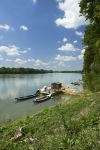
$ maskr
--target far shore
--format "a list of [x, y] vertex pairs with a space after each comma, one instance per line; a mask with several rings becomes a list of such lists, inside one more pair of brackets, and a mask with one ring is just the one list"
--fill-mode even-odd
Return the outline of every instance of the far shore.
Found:
[[27, 68], [21, 68], [23, 67], [19, 68], [16, 68], [12, 67], [14, 68], [5, 67], [1, 67], [0, 70], [0, 74], [38, 74], [51, 73], [82, 73], [82, 70], [75, 70], [65, 71], [61, 71], [49, 70], [41, 69]]

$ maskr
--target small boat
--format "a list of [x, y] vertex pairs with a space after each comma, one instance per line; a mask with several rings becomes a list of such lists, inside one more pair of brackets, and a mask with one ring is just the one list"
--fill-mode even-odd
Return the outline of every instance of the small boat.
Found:
[[37, 95], [33, 94], [35, 95], [22, 96], [24, 97], [15, 98], [17, 101], [21, 101], [33, 98]]
[[42, 102], [47, 100], [51, 98], [51, 94], [44, 96], [42, 96], [35, 98], [36, 99], [32, 102]]
[[18, 101], [23, 101], [28, 99], [35, 98], [37, 95], [38, 97], [39, 91], [38, 89], [35, 94], [26, 96], [21, 97], [17, 98], [14, 98]]
[[79, 86], [80, 84], [78, 81], [76, 82], [71, 82], [71, 84], [73, 84], [75, 86]]

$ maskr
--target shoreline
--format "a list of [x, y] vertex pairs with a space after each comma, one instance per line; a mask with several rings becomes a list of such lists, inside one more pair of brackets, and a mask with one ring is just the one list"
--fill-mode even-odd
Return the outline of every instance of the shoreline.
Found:
[[[78, 91], [78, 93], [70, 93], [70, 90], [69, 93], [63, 90], [63, 92], [58, 95], [63, 96], [63, 95], [66, 96], [64, 95], [69, 96], [70, 94], [70, 97], [62, 102], [60, 102], [57, 104], [50, 106], [49, 106], [46, 108], [42, 108], [42, 110], [39, 110], [36, 112], [32, 114], [34, 115], [30, 114], [29, 114], [20, 118], [10, 119], [3, 121], [0, 122], [0, 126], [3, 125], [7, 124], [6, 123], [19, 121], [23, 120], [25, 118], [36, 115], [39, 113], [40, 113], [45, 110], [50, 109], [57, 106], [58, 105], [66, 103], [64, 102], [68, 103], [71, 98], [72, 96], [72, 98], [76, 96], [80, 96], [78, 95], [83, 94]], [[71, 89], [73, 92], [77, 90], [74, 89]], [[69, 88], [68, 89], [69, 91]], [[55, 96], [56, 96], [56, 95], [55, 94]]]

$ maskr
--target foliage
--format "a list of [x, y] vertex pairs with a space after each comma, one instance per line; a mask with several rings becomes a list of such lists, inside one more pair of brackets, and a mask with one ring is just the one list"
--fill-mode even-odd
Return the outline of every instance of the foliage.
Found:
[[1, 67], [0, 70], [0, 74], [33, 74], [37, 73], [35, 74], [40, 73], [79, 73], [83, 72], [80, 70], [76, 71], [78, 70], [72, 71], [58, 71], [48, 70], [40, 69], [26, 68], [13, 68], [5, 67]]
[[[0, 128], [0, 150], [24, 150], [22, 149], [29, 150], [67, 150], [65, 149], [72, 150], [96, 150], [100, 149], [100, 113], [99, 109], [100, 103], [99, 97], [100, 99], [100, 92], [92, 94], [93, 93], [85, 92], [82, 96], [78, 97], [75, 97], [68, 101], [67, 101], [63, 104], [58, 105], [45, 110], [33, 116], [25, 118], [25, 119], [18, 121], [13, 122], [9, 122], [5, 125], [1, 125]], [[12, 140], [15, 134], [19, 127], [23, 127], [24, 129], [24, 136], [20, 139], [17, 141]], [[32, 138], [34, 142], [30, 142], [30, 138]]]
[[30, 68], [12, 68], [6, 67], [8, 68], [4, 67], [1, 67], [0, 70], [0, 74], [27, 74], [40, 73], [51, 73], [54, 71], [50, 70], [36, 69]]
[[83, 83], [84, 89], [87, 89], [93, 92], [95, 92], [100, 91], [100, 74], [92, 73], [87, 73], [84, 75], [83, 73], [83, 77], [84, 85]]
[[82, 73], [82, 71], [80, 70], [75, 70], [73, 71], [60, 71], [58, 72], [65, 73]]
[[81, 11], [80, 9], [81, 14], [85, 16], [87, 20], [91, 21], [90, 22], [89, 26], [86, 27], [85, 31], [84, 40], [84, 44], [86, 48], [86, 50], [84, 56], [84, 71], [87, 72], [95, 72], [100, 73], [100, 0], [81, 0], [80, 5]]

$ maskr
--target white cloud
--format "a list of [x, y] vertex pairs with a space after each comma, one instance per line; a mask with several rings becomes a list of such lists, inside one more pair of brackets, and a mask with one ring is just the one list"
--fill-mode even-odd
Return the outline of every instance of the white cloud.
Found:
[[64, 61], [53, 60], [55, 59], [51, 60], [53, 61], [45, 62], [39, 59], [30, 58], [26, 59], [20, 58], [15, 58], [17, 59], [11, 61], [15, 62], [12, 64], [17, 67], [25, 67], [34, 68], [38, 69], [36, 68], [41, 69], [52, 69], [56, 70], [62, 68], [64, 68], [65, 67], [66, 69], [66, 65]]
[[76, 31], [75, 30], [75, 34], [81, 37], [85, 34], [84, 33]]
[[58, 2], [62, 2], [62, 0], [55, 0]]
[[0, 48], [0, 52], [6, 53], [6, 55], [11, 56], [17, 56], [21, 54], [24, 54], [30, 51], [31, 49], [32, 48], [27, 48], [23, 50], [20, 48], [14, 45], [7, 46], [5, 45], [1, 45]]
[[19, 52], [22, 54], [25, 54], [29, 51], [26, 50], [24, 50]]
[[47, 63], [46, 63], [39, 59], [36, 59], [36, 60], [32, 58], [27, 59], [17, 58], [16, 58], [14, 62], [18, 64], [19, 65], [32, 66], [33, 67], [40, 68], [44, 69], [42, 68], [46, 67]]
[[65, 62], [60, 61], [58, 64], [59, 67], [66, 67], [66, 66]]
[[15, 64], [16, 63], [20, 65], [24, 65], [23, 64], [27, 63], [27, 60], [23, 60], [23, 59], [18, 58], [15, 60]]
[[76, 39], [75, 41], [73, 41], [74, 44], [78, 42]]
[[63, 51], [76, 51], [76, 48], [70, 43], [65, 43], [67, 44], [63, 45], [59, 48], [58, 49], [58, 50]]
[[[75, 69], [74, 67], [76, 67], [79, 60], [79, 62], [80, 62], [78, 57], [69, 56], [65, 56], [57, 55], [56, 57], [51, 59], [52, 60], [48, 62], [44, 62], [43, 60], [31, 58], [26, 59], [22, 58], [22, 55], [19, 59], [19, 57], [14, 60], [15, 59], [5, 59], [5, 66], [16, 67], [23, 67], [30, 68], [41, 69], [45, 69], [60, 70], [66, 70], [66, 68], [70, 70], [71, 69]], [[3, 66], [2, 64], [2, 60], [1, 62], [1, 66]], [[73, 65], [74, 63], [74, 66]]]
[[5, 60], [8, 62], [12, 62], [14, 60], [8, 59]]
[[55, 58], [55, 60], [64, 62], [71, 61], [75, 61], [76, 59], [76, 57], [70, 56], [65, 56], [57, 55]]
[[7, 24], [0, 24], [0, 30], [4, 30], [8, 31], [12, 28]]
[[36, 59], [30, 58], [26, 61], [31, 62], [35, 62], [35, 60]]
[[12, 56], [16, 55], [20, 55], [19, 50], [20, 52], [20, 48], [19, 48], [14, 45], [10, 45], [12, 46], [0, 46], [0, 52], [2, 52], [6, 53], [6, 55]]
[[65, 36], [63, 39], [63, 42], [67, 42], [67, 38]]
[[27, 48], [25, 49], [20, 51], [21, 54], [25, 54], [31, 51], [33, 49], [29, 48]]
[[0, 61], [4, 59], [3, 58], [1, 54], [0, 57]]
[[27, 26], [23, 25], [21, 25], [20, 28], [20, 30], [27, 31], [29, 30]]
[[84, 55], [85, 51], [85, 50], [84, 48], [81, 52], [81, 53], [78, 57], [79, 60], [83, 60]]
[[57, 26], [62, 26], [68, 29], [71, 28], [77, 29], [79, 27], [83, 25], [87, 25], [89, 22], [90, 21], [86, 21], [84, 16], [80, 16], [80, 11], [79, 4], [80, 0], [55, 0], [58, 2], [58, 6], [60, 10], [64, 12], [64, 16], [62, 18], [58, 18], [55, 22]]
[[33, 50], [31, 48], [27, 48], [28, 51]]
[[34, 5], [35, 3], [36, 5], [37, 0], [32, 0]]
[[45, 66], [46, 64], [46, 63], [38, 59], [36, 60], [35, 61], [35, 66]]

